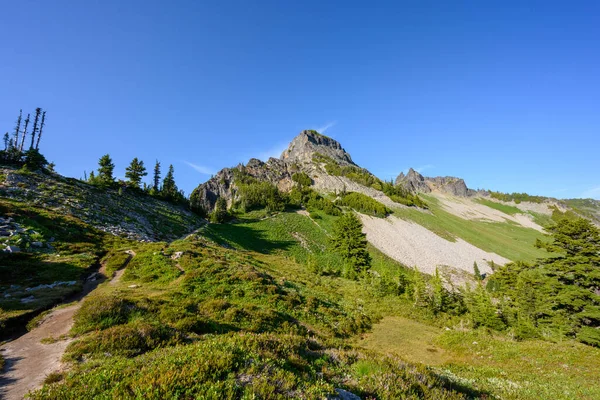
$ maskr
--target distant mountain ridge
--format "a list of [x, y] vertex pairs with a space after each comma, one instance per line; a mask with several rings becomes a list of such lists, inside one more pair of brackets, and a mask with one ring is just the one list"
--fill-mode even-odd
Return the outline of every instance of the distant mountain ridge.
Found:
[[[242, 172], [261, 181], [271, 182], [284, 192], [290, 191], [294, 184], [292, 177], [294, 173], [301, 172], [307, 173], [314, 181], [313, 187], [318, 191], [324, 193], [345, 190], [362, 192], [388, 205], [395, 205], [386, 195], [376, 188], [358, 184], [343, 176], [337, 176], [328, 172], [327, 167], [336, 166], [354, 168], [364, 174], [377, 178], [367, 170], [356, 164], [350, 155], [337, 140], [312, 130], [304, 130], [295, 137], [279, 158], [270, 158], [265, 162], [254, 158], [249, 160], [247, 164], [240, 164], [231, 168], [224, 168], [206, 182], [199, 185], [190, 195], [190, 204], [192, 209], [201, 211], [206, 214], [212, 211], [218, 198], [223, 197], [231, 204], [236, 198], [235, 170]], [[411, 167], [406, 174], [400, 172], [393, 185], [404, 188], [407, 192], [414, 194], [440, 193], [458, 197], [489, 196], [490, 192], [483, 190], [476, 190], [469, 188], [463, 178], [448, 176], [425, 177]], [[600, 203], [593, 200], [586, 202], [574, 200], [569, 203], [563, 202], [561, 204], [577, 209], [579, 213], [600, 224]], [[555, 202], [559, 200], [547, 198]]]

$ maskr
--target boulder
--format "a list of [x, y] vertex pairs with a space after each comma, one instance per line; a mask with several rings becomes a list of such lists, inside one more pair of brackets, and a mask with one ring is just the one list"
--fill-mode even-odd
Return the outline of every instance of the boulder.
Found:
[[18, 246], [7, 245], [4, 251], [8, 253], [17, 253], [21, 252], [21, 250]]

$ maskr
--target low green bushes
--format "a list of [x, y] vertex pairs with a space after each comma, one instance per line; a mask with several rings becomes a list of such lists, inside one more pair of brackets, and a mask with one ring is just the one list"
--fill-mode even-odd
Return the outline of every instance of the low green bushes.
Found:
[[343, 346], [328, 345], [318, 340], [294, 335], [252, 334], [244, 333], [208, 337], [194, 344], [156, 350], [133, 359], [116, 357], [91, 363], [81, 364], [56, 383], [47, 385], [30, 396], [34, 399], [133, 398], [156, 399], [173, 398], [234, 399], [280, 399], [297, 398], [320, 399], [336, 395], [336, 388], [342, 388], [363, 398], [447, 399], [452, 400], [478, 396], [477, 392], [458, 387], [423, 367], [408, 364], [395, 357], [382, 357], [366, 351], [356, 351]]
[[342, 197], [335, 203], [341, 206], [349, 207], [361, 213], [377, 217], [383, 218], [392, 212], [386, 206], [370, 197], [361, 193], [355, 192], [349, 192], [342, 195]]

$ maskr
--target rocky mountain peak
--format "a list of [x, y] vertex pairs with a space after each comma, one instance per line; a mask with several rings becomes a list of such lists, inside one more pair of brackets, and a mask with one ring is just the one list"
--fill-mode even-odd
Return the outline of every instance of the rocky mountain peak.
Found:
[[404, 186], [404, 188], [413, 193], [421, 192], [428, 193], [432, 191], [427, 184], [424, 177], [419, 173], [412, 168], [411, 167], [406, 175], [401, 172], [396, 179], [395, 184]]
[[467, 187], [463, 179], [454, 177], [425, 177], [418, 172], [411, 168], [410, 168], [407, 174], [400, 173], [396, 179], [395, 184], [397, 185], [401, 185], [407, 190], [413, 193], [431, 193], [433, 190], [461, 197], [465, 197], [470, 195], [474, 192]]
[[339, 142], [331, 138], [321, 134], [313, 130], [304, 130], [299, 135], [294, 138], [288, 147], [281, 155], [281, 160], [291, 163], [298, 163], [302, 164], [312, 162], [314, 153], [319, 153], [333, 159], [342, 165], [355, 165], [350, 156], [342, 147]]

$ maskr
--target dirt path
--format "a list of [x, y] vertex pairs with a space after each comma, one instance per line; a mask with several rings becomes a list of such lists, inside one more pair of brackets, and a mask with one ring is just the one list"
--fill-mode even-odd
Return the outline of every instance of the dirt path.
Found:
[[110, 286], [115, 285], [120, 281], [125, 270], [125, 268], [136, 254], [133, 250], [127, 250], [126, 252], [129, 256], [125, 261], [123, 265], [120, 269], [116, 271], [114, 276], [109, 283]]
[[[85, 282], [82, 292], [74, 299], [74, 304], [52, 310], [48, 315], [44, 317], [38, 327], [16, 339], [0, 346], [0, 350], [6, 362], [3, 373], [0, 377], [0, 398], [6, 400], [21, 400], [28, 392], [41, 386], [46, 376], [63, 368], [60, 360], [72, 338], [65, 338], [73, 324], [73, 318], [77, 310], [81, 307], [82, 301], [85, 297], [95, 290], [98, 285], [106, 280], [105, 269], [102, 265], [97, 273], [93, 273]], [[120, 279], [125, 267], [135, 255], [134, 251], [128, 250], [129, 256], [109, 284], [113, 284]], [[46, 338], [52, 338], [56, 340], [52, 343], [44, 344], [40, 342]]]

